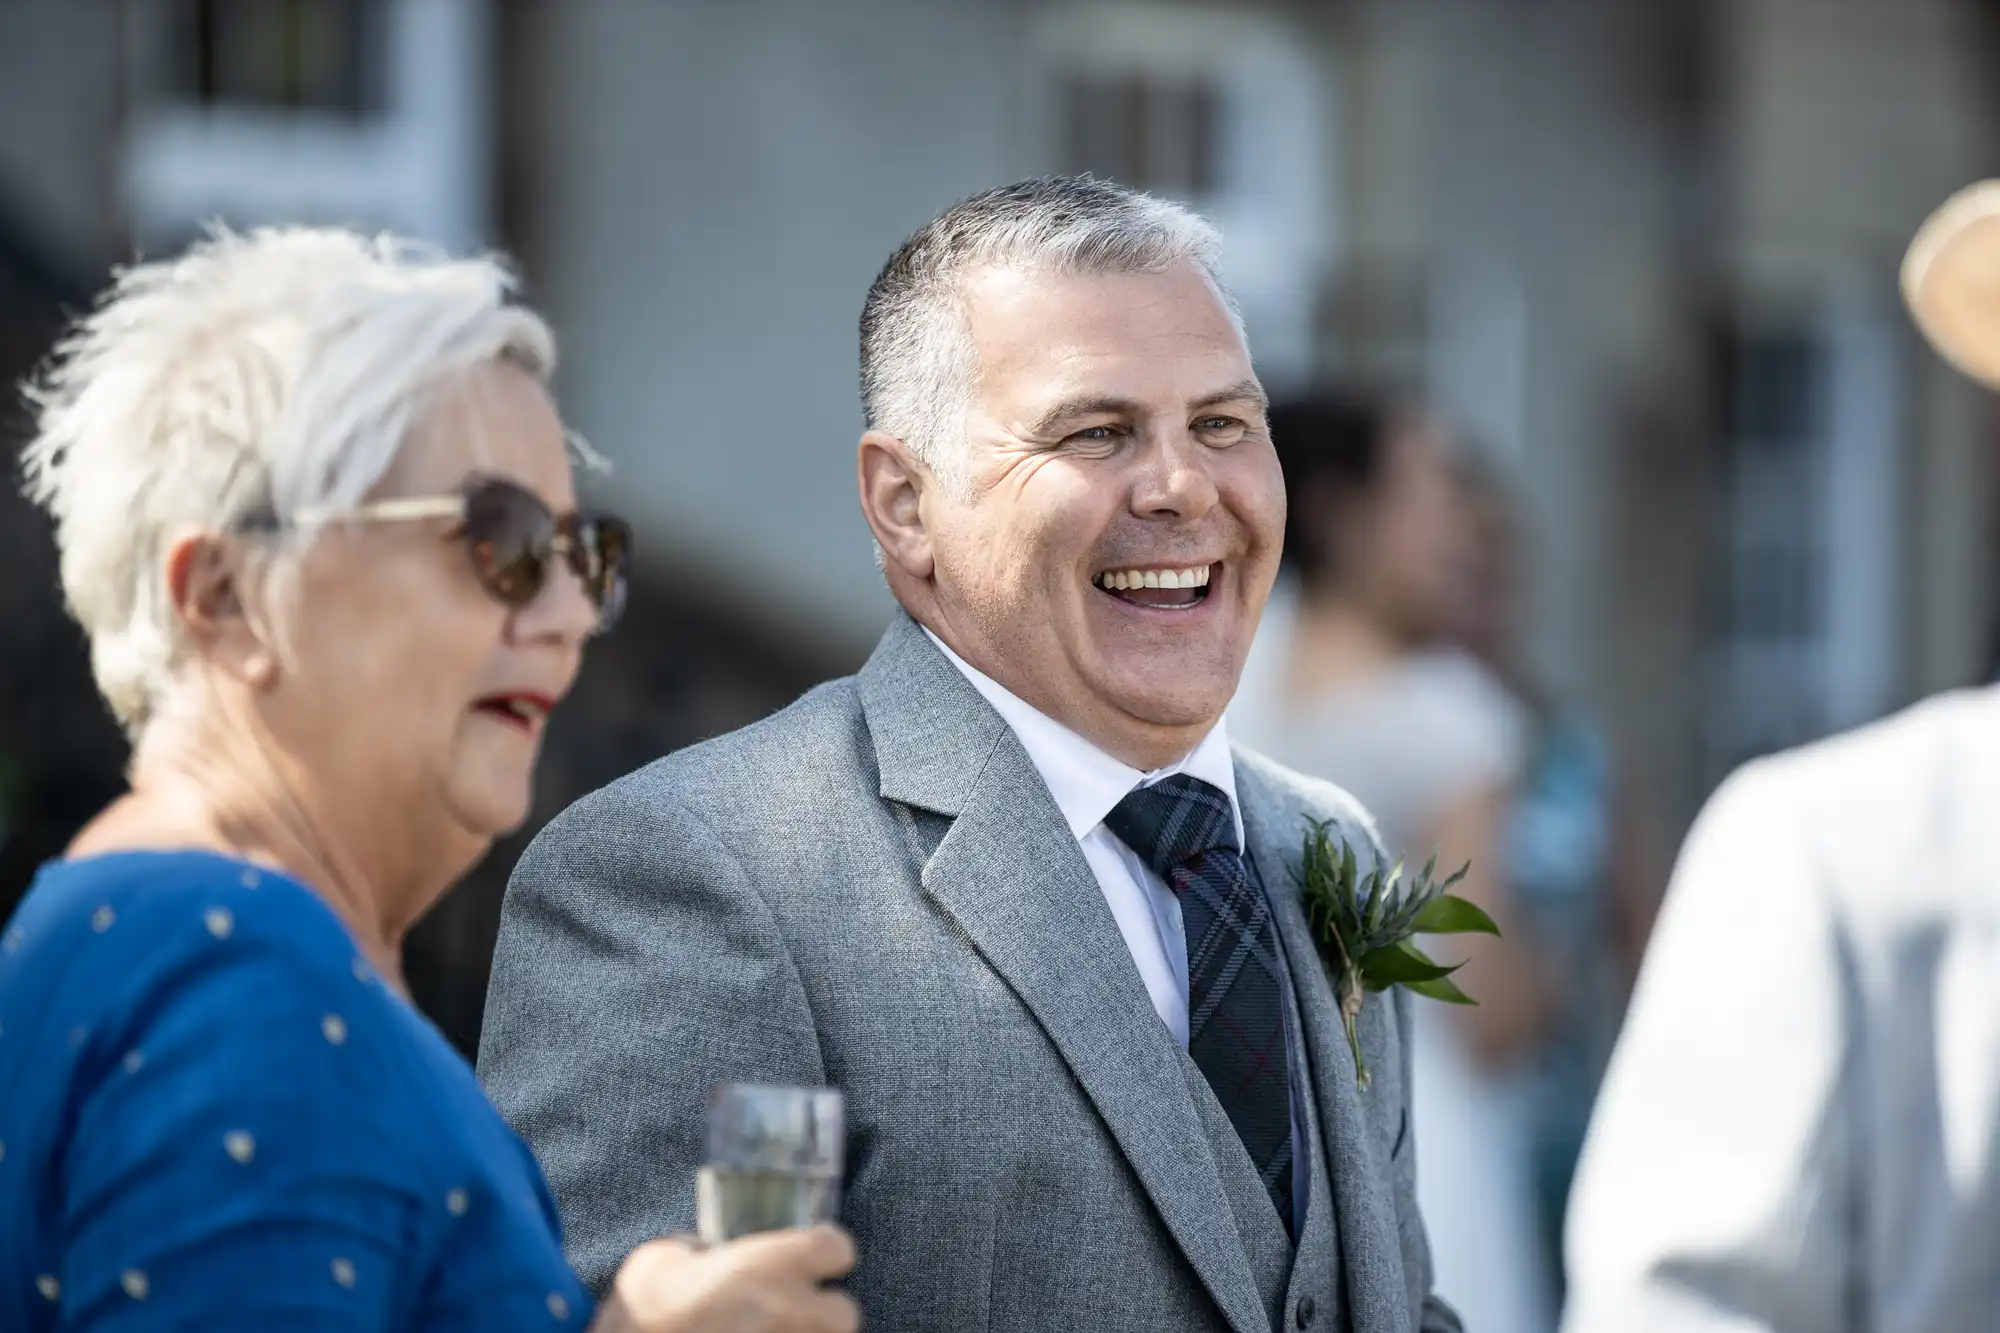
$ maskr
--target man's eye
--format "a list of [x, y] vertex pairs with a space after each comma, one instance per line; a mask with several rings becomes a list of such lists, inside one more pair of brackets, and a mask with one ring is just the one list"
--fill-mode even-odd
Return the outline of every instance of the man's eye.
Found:
[[1210, 437], [1232, 439], [1241, 435], [1246, 428], [1242, 420], [1232, 417], [1212, 417], [1197, 421], [1196, 428], [1199, 432]]
[[1112, 442], [1122, 437], [1123, 432], [1121, 428], [1113, 425], [1101, 425], [1082, 429], [1071, 434], [1068, 438], [1069, 442], [1082, 443], [1101, 443]]

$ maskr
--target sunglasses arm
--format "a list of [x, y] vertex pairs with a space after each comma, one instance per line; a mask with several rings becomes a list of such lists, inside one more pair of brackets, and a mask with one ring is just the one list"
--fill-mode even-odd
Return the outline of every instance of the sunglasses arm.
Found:
[[293, 522], [300, 524], [319, 524], [337, 522], [393, 522], [414, 521], [438, 518], [461, 518], [465, 511], [465, 502], [462, 496], [384, 500], [346, 509], [328, 507], [303, 509], [293, 516]]

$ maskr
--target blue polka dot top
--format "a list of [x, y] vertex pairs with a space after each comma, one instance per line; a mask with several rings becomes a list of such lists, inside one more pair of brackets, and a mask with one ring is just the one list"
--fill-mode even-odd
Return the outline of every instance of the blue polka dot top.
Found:
[[187, 851], [114, 853], [46, 866], [0, 937], [0, 1328], [12, 1330], [582, 1330], [590, 1320], [589, 1298], [563, 1260], [554, 1204], [532, 1155], [485, 1098], [469, 1066], [439, 1033], [367, 965], [331, 908], [298, 881], [217, 854]]

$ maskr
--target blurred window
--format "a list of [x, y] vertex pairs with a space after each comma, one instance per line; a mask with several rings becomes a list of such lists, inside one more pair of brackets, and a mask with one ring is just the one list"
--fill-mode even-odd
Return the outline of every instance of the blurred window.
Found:
[[1723, 331], [1727, 419], [1719, 596], [1713, 633], [1707, 775], [1715, 780], [1746, 758], [1801, 743], [1877, 716], [1896, 701], [1901, 630], [1896, 591], [1901, 577], [1899, 472], [1904, 445], [1897, 319], [1867, 300], [1832, 291], [1804, 307], [1736, 321]]
[[1820, 427], [1824, 349], [1814, 336], [1788, 331], [1746, 336], [1740, 344], [1734, 398], [1730, 484], [1732, 488], [1730, 632], [1735, 639], [1757, 642], [1808, 641], [1819, 631], [1822, 522], [1818, 502], [1823, 446]]
[[1823, 545], [1825, 448], [1819, 430], [1825, 369], [1823, 344], [1810, 324], [1777, 324], [1733, 330], [1728, 353], [1727, 437], [1724, 545], [1715, 666], [1720, 674], [1708, 696], [1711, 710], [1708, 763], [1712, 778], [1750, 757], [1807, 741], [1828, 729], [1819, 662], [1826, 569]]
[[1229, 0], [1163, 5], [1146, 0], [1080, 0], [1064, 5], [1039, 5], [1030, 32], [1031, 91], [1024, 104], [1031, 161], [1043, 169], [1089, 173], [1195, 207], [1228, 237], [1221, 272], [1241, 308], [1263, 381], [1276, 394], [1310, 384], [1320, 361], [1316, 293], [1339, 244], [1341, 221], [1332, 81], [1337, 54], [1328, 44], [1270, 7]]
[[1785, 331], [1745, 336], [1739, 351], [1739, 375], [1733, 413], [1736, 434], [1748, 447], [1791, 451], [1811, 444], [1818, 428], [1823, 350], [1818, 339], [1808, 332]]
[[1186, 198], [1202, 198], [1215, 192], [1219, 184], [1219, 125], [1223, 99], [1214, 84], [1202, 78], [1165, 76], [1136, 71], [1119, 73], [1077, 72], [1066, 76], [1061, 87], [1063, 156], [1069, 172], [1091, 172], [1150, 192]]
[[204, 106], [240, 106], [279, 110], [315, 111], [357, 117], [379, 114], [384, 108], [385, 0], [174, 0], [163, 56], [165, 90], [177, 101]]
[[402, 232], [460, 250], [486, 243], [494, 143], [495, 45], [489, 37], [500, 0], [128, 0], [125, 71], [130, 86], [119, 166], [134, 242], [154, 252], [183, 244], [212, 218], [240, 227], [276, 223], [313, 223]]

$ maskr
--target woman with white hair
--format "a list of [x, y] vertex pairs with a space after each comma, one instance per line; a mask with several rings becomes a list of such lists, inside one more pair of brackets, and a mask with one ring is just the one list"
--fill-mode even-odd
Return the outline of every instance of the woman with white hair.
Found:
[[[38, 430], [26, 453], [29, 494], [54, 516], [65, 593], [90, 642], [95, 679], [134, 744], [129, 786], [36, 881], [0, 940], [0, 1320], [6, 1329], [558, 1329], [589, 1324], [588, 1298], [563, 1261], [553, 1204], [534, 1160], [485, 1099], [469, 1067], [407, 1001], [398, 965], [403, 934], [500, 836], [525, 820], [542, 726], [575, 678], [585, 642], [619, 613], [631, 540], [622, 521], [577, 508], [565, 435], [546, 390], [553, 341], [492, 259], [455, 260], [334, 230], [219, 233], [179, 259], [125, 270], [29, 392]], [[848, 1239], [825, 1227], [696, 1250], [656, 1241], [626, 1261], [596, 1329], [829, 1330], [855, 1327], [852, 1302], [820, 1285], [852, 1264]]]

